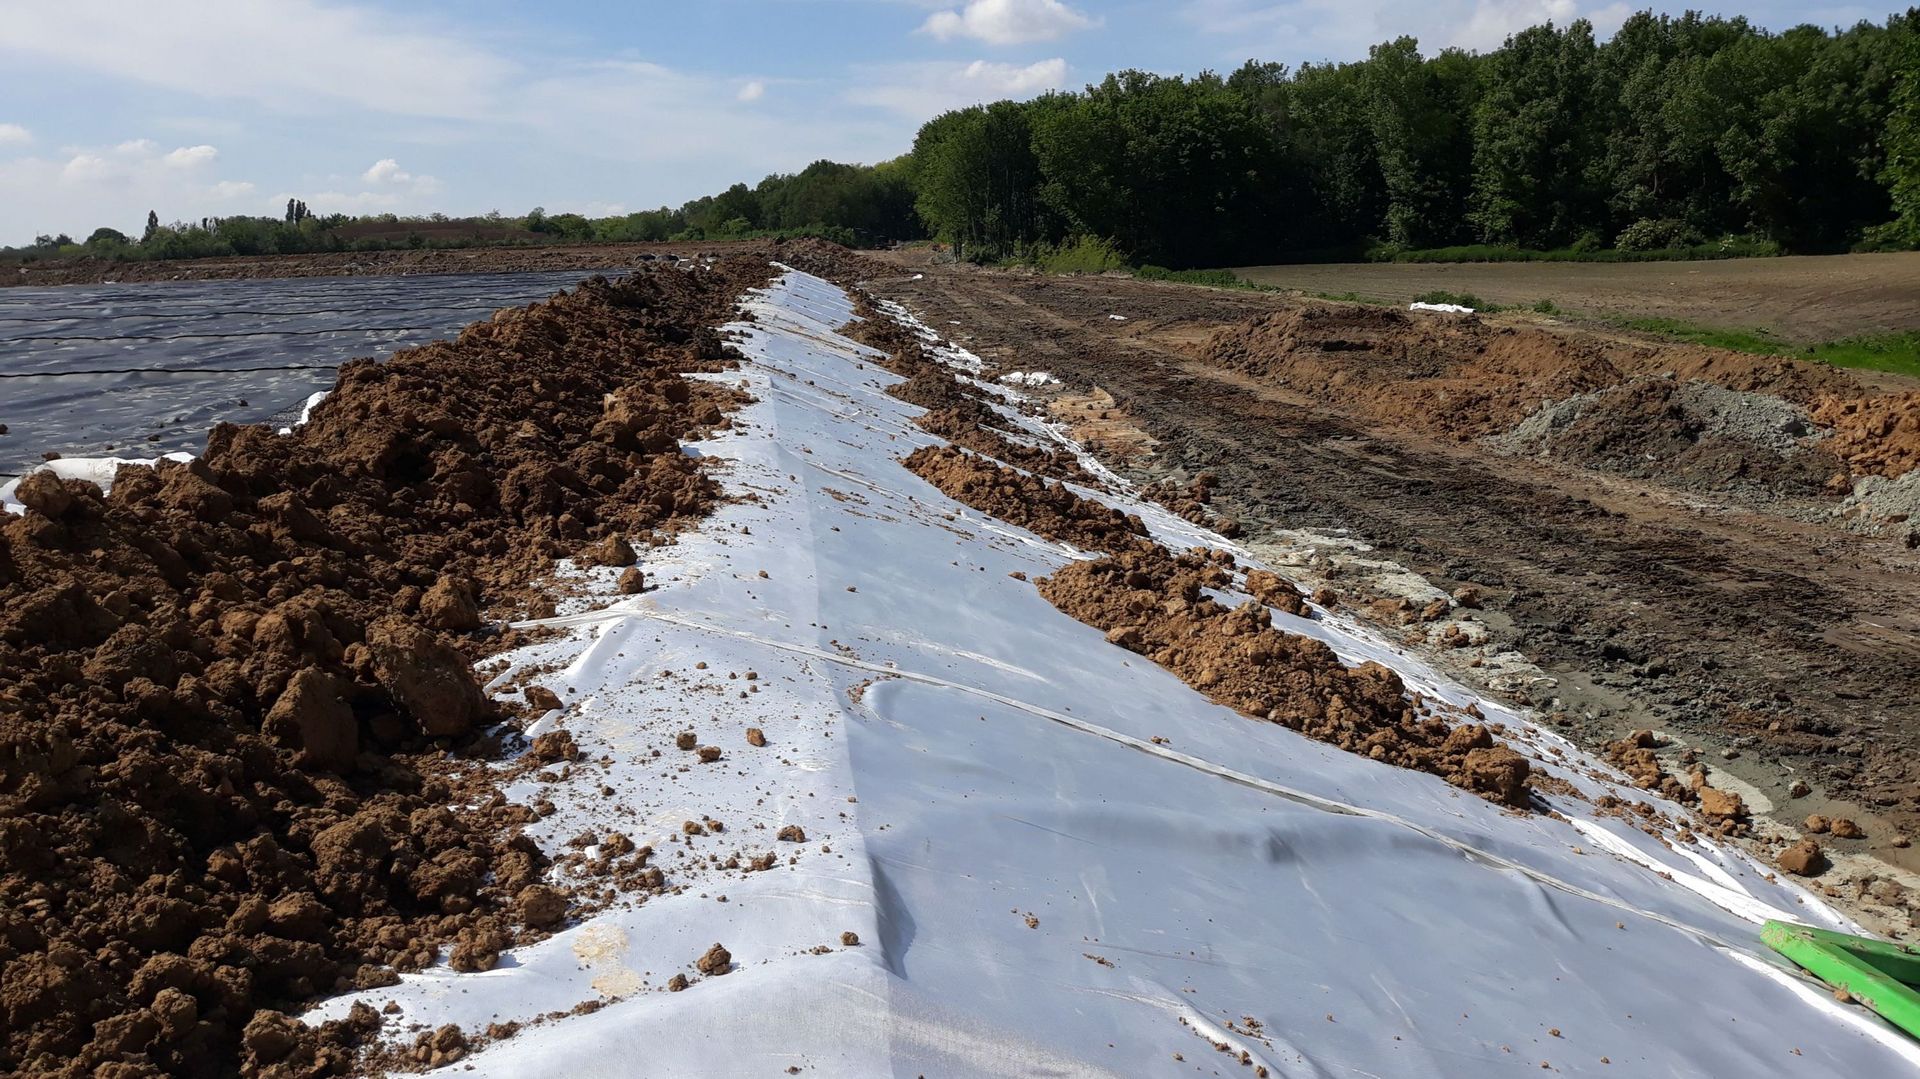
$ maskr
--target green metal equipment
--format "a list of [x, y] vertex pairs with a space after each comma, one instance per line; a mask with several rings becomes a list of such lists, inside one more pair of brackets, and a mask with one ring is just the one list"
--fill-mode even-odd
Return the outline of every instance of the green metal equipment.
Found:
[[1886, 942], [1777, 921], [1767, 921], [1762, 932], [1762, 941], [1828, 984], [1842, 990], [1909, 1034], [1920, 1039], [1920, 953]]

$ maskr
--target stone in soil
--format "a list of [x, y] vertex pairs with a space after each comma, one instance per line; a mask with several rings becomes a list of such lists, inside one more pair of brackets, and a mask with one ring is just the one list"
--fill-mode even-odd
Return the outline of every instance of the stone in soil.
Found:
[[1804, 839], [1782, 851], [1776, 859], [1776, 864], [1784, 871], [1801, 876], [1818, 876], [1826, 870], [1829, 864], [1820, 845], [1811, 839]]
[[700, 973], [710, 976], [724, 975], [732, 969], [732, 955], [722, 944], [716, 942], [712, 947], [697, 960], [695, 966]]

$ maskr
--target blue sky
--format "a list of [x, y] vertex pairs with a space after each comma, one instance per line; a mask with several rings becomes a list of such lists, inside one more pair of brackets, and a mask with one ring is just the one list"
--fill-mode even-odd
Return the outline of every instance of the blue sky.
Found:
[[[1370, 43], [1408, 33], [1428, 48], [1494, 48], [1509, 31], [1541, 21], [1588, 17], [1606, 34], [1639, 4], [1582, 0], [1118, 0], [631, 0], [411, 0], [12, 0], [0, 5], [0, 243], [21, 243], [44, 231], [83, 235], [102, 224], [137, 233], [150, 207], [167, 220], [279, 211], [295, 195], [319, 212], [522, 212], [536, 205], [599, 215], [669, 204], [821, 158], [872, 162], [903, 153], [923, 120], [955, 105], [1076, 86], [1126, 66], [1170, 73], [1232, 68], [1248, 57], [1286, 61], [1359, 58]], [[1882, 8], [1767, 2], [1739, 9], [1766, 27], [1885, 18]]]

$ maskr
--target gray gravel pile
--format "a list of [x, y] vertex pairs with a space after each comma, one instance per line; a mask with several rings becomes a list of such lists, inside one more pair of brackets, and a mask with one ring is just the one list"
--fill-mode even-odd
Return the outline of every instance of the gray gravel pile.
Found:
[[[1671, 401], [1681, 410], [1674, 420], [1703, 437], [1717, 437], [1785, 456], [1814, 444], [1824, 437], [1801, 407], [1769, 395], [1736, 391], [1706, 381], [1690, 380], [1674, 386]], [[1672, 381], [1672, 374], [1634, 378], [1615, 386], [1547, 403], [1493, 442], [1509, 450], [1524, 453], [1552, 453], [1556, 437], [1584, 417], [1595, 414], [1630, 392], [1636, 382]]]
[[1862, 477], [1855, 480], [1852, 492], [1833, 513], [1848, 530], [1870, 534], [1911, 535], [1920, 534], [1920, 470], [1914, 470], [1894, 479], [1877, 476]]

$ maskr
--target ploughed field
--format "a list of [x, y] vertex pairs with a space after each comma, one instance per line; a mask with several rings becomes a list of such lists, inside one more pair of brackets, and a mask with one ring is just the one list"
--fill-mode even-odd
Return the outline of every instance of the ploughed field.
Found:
[[756, 246], [748, 242], [712, 242], [708, 243], [608, 244], [558, 244], [477, 248], [326, 252], [290, 255], [228, 256], [186, 260], [117, 262], [86, 258], [43, 260], [5, 268], [0, 274], [0, 287], [145, 282], [163, 282], [292, 278], [567, 272], [577, 279], [581, 273], [635, 268], [654, 262], [697, 256], [710, 257], [744, 252]]
[[1565, 263], [1305, 264], [1247, 267], [1236, 271], [1253, 282], [1315, 293], [1358, 296], [1405, 302], [1434, 289], [1474, 294], [1490, 304], [1524, 307], [1549, 299], [1562, 311], [1616, 317], [1674, 319], [1720, 329], [1763, 329], [1793, 343], [1810, 344], [1862, 335], [1920, 329], [1920, 252], [1645, 263]]

